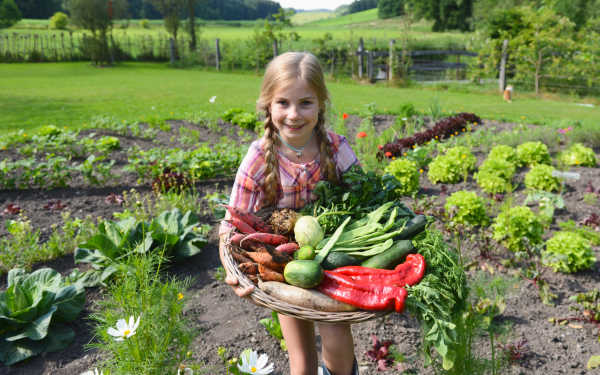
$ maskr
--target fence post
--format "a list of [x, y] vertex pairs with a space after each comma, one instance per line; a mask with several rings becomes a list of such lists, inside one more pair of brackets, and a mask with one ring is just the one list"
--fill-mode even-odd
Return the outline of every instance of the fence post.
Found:
[[391, 81], [393, 80], [394, 64], [394, 57], [395, 59], [394, 52], [394, 47], [395, 41], [393, 38], [389, 43], [389, 49], [390, 47], [389, 55], [388, 74], [388, 80]]
[[459, 78], [459, 68], [458, 64], [460, 63], [460, 55], [461, 54], [457, 53], [457, 61], [456, 74], [456, 78], [455, 78], [458, 82]]
[[506, 38], [503, 42], [502, 50], [502, 54], [500, 66], [499, 81], [499, 90], [500, 92], [504, 92], [506, 85], [506, 71], [507, 47], [508, 41]]
[[364, 45], [362, 37], [360, 39], [359, 37], [358, 53], [359, 51], [358, 58], [358, 75], [359, 79], [361, 79], [363, 74], [364, 54]]
[[274, 39], [273, 42], [273, 55], [274, 53], [273, 58], [274, 58], [278, 56], [278, 44], [276, 39]]
[[215, 39], [216, 57], [216, 70], [219, 71], [220, 69], [220, 53], [219, 38], [217, 38]]
[[170, 59], [171, 67], [175, 66], [174, 65], [175, 55], [175, 49], [174, 42], [173, 38], [169, 38], [170, 44]]
[[369, 51], [367, 51], [367, 77], [370, 81], [372, 79], [373, 75], [373, 52]]

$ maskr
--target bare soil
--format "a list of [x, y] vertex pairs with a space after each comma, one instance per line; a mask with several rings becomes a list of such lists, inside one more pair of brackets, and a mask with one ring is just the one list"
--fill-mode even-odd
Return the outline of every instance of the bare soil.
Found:
[[[203, 332], [195, 339], [193, 356], [196, 360], [205, 362], [210, 374], [225, 374], [216, 352], [219, 346], [230, 348], [235, 355], [248, 347], [269, 354], [269, 360], [275, 363], [275, 374], [289, 374], [288, 355], [280, 349], [278, 341], [268, 335], [266, 329], [257, 321], [270, 316], [270, 311], [237, 298], [227, 285], [214, 279], [215, 269], [221, 265], [218, 254], [218, 224], [215, 223], [207, 203], [202, 202], [202, 211], [198, 213], [202, 223], [211, 223], [210, 241], [200, 253], [182, 264], [171, 266], [170, 272], [177, 275], [196, 277], [196, 282], [190, 290], [191, 300], [187, 313]], [[531, 350], [526, 358], [503, 373], [540, 374], [554, 373], [571, 374], [585, 374], [587, 359], [594, 354], [600, 354], [599, 333], [593, 325], [576, 323], [583, 328], [551, 325], [547, 319], [553, 317], [561, 318], [575, 316], [568, 308], [574, 303], [568, 300], [568, 296], [600, 286], [600, 262], [590, 270], [569, 275], [554, 273], [549, 282], [551, 288], [559, 297], [554, 308], [541, 304], [536, 288], [524, 281], [507, 299], [507, 310], [496, 320], [512, 322], [511, 341], [528, 338]], [[137, 184], [137, 176], [124, 172], [117, 186], [97, 188], [84, 185], [82, 181], [75, 181], [67, 188], [51, 190], [28, 189], [18, 190], [5, 190], [0, 193], [0, 209], [10, 203], [17, 204], [25, 210], [34, 230], [39, 228], [42, 232], [42, 242], [48, 239], [53, 224], [60, 224], [60, 214], [45, 211], [43, 207], [48, 201], [58, 199], [71, 205], [67, 208], [75, 217], [91, 216], [113, 219], [112, 213], [123, 210], [119, 205], [104, 203], [105, 197], [112, 193], [118, 194], [133, 188], [143, 194], [150, 193], [150, 186]], [[84, 350], [84, 345], [93, 340], [87, 317], [96, 310], [94, 303], [102, 298], [102, 288], [87, 289], [87, 302], [79, 318], [70, 324], [76, 332], [76, 338], [66, 349], [58, 353], [43, 353], [27, 361], [10, 366], [0, 365], [0, 374], [30, 374], [77, 375], [98, 365], [102, 358], [96, 350]], [[393, 313], [385, 318], [353, 325], [355, 352], [362, 375], [377, 374], [376, 364], [367, 358], [364, 352], [372, 348], [371, 339], [372, 333], [383, 340], [392, 340], [406, 356], [415, 373], [431, 373], [423, 369], [419, 353], [422, 337], [419, 324], [407, 314], [400, 315]], [[590, 180], [595, 187], [600, 183], [600, 168], [572, 168], [582, 174], [580, 180], [567, 183], [564, 195], [566, 208], [557, 211], [550, 231], [558, 230], [558, 223], [570, 219], [578, 221], [591, 212], [600, 212], [600, 201], [593, 206], [583, 203], [584, 188]], [[171, 121], [171, 133], [160, 132], [154, 142], [119, 135], [123, 148], [136, 144], [144, 151], [159, 144], [172, 147], [179, 147], [177, 131], [180, 126], [199, 129], [193, 125], [182, 121]], [[239, 142], [238, 127], [222, 122], [220, 134], [201, 127], [201, 140], [213, 143], [225, 135], [230, 142]], [[65, 276], [76, 267], [71, 254], [60, 258], [34, 265], [33, 270], [50, 266]], [[196, 184], [200, 195], [230, 188], [233, 183], [232, 178], [219, 178]], [[481, 191], [470, 176], [466, 182], [447, 186], [447, 194], [461, 190]], [[441, 185], [433, 185], [422, 175], [420, 195], [440, 195]], [[379, 133], [394, 123], [394, 116], [376, 116], [374, 122]], [[360, 119], [352, 115], [347, 121], [349, 139], [354, 139]], [[508, 131], [517, 124], [510, 123], [484, 122], [480, 128], [495, 126], [497, 131]], [[126, 162], [126, 153], [114, 152], [108, 159], [114, 159], [119, 170]], [[7, 158], [17, 159], [22, 157], [14, 150], [0, 151], [0, 160]], [[0, 236], [8, 236], [4, 222], [15, 217], [0, 217]], [[521, 204], [525, 197], [523, 184], [516, 191], [517, 204]], [[526, 169], [520, 169], [513, 181], [522, 182]], [[6, 274], [0, 277], [0, 291], [7, 288]], [[485, 153], [474, 149], [479, 164], [485, 159]], [[405, 204], [412, 207], [413, 200], [406, 197]], [[597, 258], [600, 259], [600, 247], [594, 247]], [[317, 345], [320, 351], [320, 338], [317, 331]], [[439, 197], [440, 203], [444, 203], [446, 196]], [[483, 337], [485, 344], [484, 348], [490, 347]]]

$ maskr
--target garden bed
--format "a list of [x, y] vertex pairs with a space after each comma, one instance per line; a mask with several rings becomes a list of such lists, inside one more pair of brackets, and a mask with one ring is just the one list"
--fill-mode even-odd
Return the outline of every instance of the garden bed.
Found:
[[[270, 312], [238, 298], [224, 282], [215, 280], [216, 269], [221, 265], [218, 253], [218, 226], [207, 202], [203, 200], [197, 213], [202, 223], [210, 224], [209, 242], [200, 253], [181, 264], [171, 266], [168, 271], [176, 275], [194, 277], [196, 281], [189, 291], [189, 307], [186, 313], [202, 331], [192, 345], [194, 359], [205, 363], [208, 374], [225, 374], [224, 368], [216, 352], [219, 347], [229, 348], [235, 356], [248, 347], [266, 353], [275, 364], [274, 374], [289, 374], [288, 354], [280, 349], [279, 344], [258, 321], [270, 316]], [[509, 341], [529, 340], [530, 353], [507, 372], [516, 373], [547, 373], [584, 374], [589, 356], [600, 353], [597, 329], [590, 324], [574, 322], [570, 325], [552, 325], [547, 319], [575, 316], [568, 308], [575, 303], [567, 298], [579, 292], [586, 292], [600, 285], [600, 262], [590, 270], [571, 274], [552, 273], [548, 281], [551, 288], [558, 296], [555, 307], [543, 305], [534, 286], [524, 281], [515, 282], [504, 313], [494, 320], [512, 323], [512, 332], [508, 335]], [[124, 210], [119, 204], [107, 204], [104, 199], [110, 194], [117, 194], [134, 189], [142, 195], [151, 194], [150, 185], [137, 183], [137, 175], [119, 170], [127, 163], [127, 156], [119, 151], [114, 151], [106, 158], [116, 160], [114, 172], [122, 174], [116, 186], [90, 187], [83, 180], [75, 179], [69, 183], [69, 187], [50, 190], [33, 189], [3, 190], [0, 196], [0, 209], [12, 203], [24, 209], [33, 229], [41, 229], [40, 239], [45, 242], [50, 235], [52, 225], [61, 225], [60, 213], [46, 211], [43, 207], [49, 201], [68, 203], [71, 216], [82, 218], [89, 214], [92, 218], [114, 219], [112, 213]], [[88, 317], [95, 309], [94, 302], [102, 299], [102, 288], [88, 288], [85, 308], [77, 319], [69, 324], [76, 332], [75, 340], [63, 351], [56, 353], [45, 353], [9, 367], [0, 365], [0, 374], [79, 374], [97, 366], [101, 359], [96, 350], [87, 351], [82, 347], [93, 339]], [[419, 324], [406, 313], [402, 315], [392, 314], [385, 318], [353, 325], [356, 356], [361, 368], [360, 373], [366, 375], [377, 373], [377, 364], [368, 359], [364, 352], [372, 349], [372, 334], [383, 340], [392, 340], [420, 374], [432, 372], [422, 369], [422, 358], [418, 352], [422, 338]], [[159, 131], [154, 141], [128, 136], [119, 136], [105, 129], [94, 132], [118, 137], [124, 149], [137, 144], [141, 150], [149, 150], [160, 144], [166, 147], [181, 147], [177, 135], [181, 126], [200, 130], [199, 142], [217, 143], [225, 135], [229, 142], [240, 142], [239, 128], [223, 121], [219, 133], [181, 121], [172, 121], [170, 133]], [[558, 231], [558, 223], [570, 219], [578, 221], [591, 213], [600, 211], [600, 201], [591, 206], [582, 201], [588, 181], [594, 186], [600, 185], [600, 168], [571, 168], [582, 175], [578, 181], [567, 182], [564, 194], [565, 208], [556, 210], [550, 232]], [[233, 181], [232, 177], [205, 179], [195, 185], [199, 197], [219, 191], [230, 191]], [[49, 267], [66, 276], [76, 267], [71, 253], [57, 259], [34, 264], [32, 270]], [[446, 185], [446, 194], [437, 199], [442, 205], [451, 193], [462, 190], [481, 192], [470, 173], [466, 182]], [[426, 177], [426, 170], [420, 177], [422, 196], [440, 196], [442, 184], [432, 185]], [[495, 127], [495, 132], [512, 130], [519, 124], [485, 121], [475, 131]], [[375, 130], [379, 133], [394, 123], [395, 117], [381, 115], [374, 118]], [[362, 119], [351, 115], [346, 122], [351, 143], [355, 138]], [[0, 216], [0, 237], [8, 236], [4, 223], [17, 217], [12, 215]], [[0, 151], [0, 161], [6, 158], [23, 159], [14, 149]], [[524, 187], [522, 183], [515, 191], [515, 204], [522, 204], [525, 198]], [[473, 150], [479, 167], [487, 155], [476, 146]], [[522, 182], [527, 168], [517, 169], [513, 182]], [[0, 290], [6, 290], [7, 281], [5, 273], [0, 279]], [[415, 201], [407, 197], [404, 202], [410, 208]], [[90, 267], [81, 262], [78, 267], [82, 272]], [[600, 260], [600, 249], [597, 245], [593, 250]], [[509, 277], [510, 269], [504, 269], [500, 272]], [[600, 148], [594, 147], [595, 154], [600, 154]], [[316, 338], [320, 351], [320, 336]], [[80, 133], [87, 136], [91, 130]]]

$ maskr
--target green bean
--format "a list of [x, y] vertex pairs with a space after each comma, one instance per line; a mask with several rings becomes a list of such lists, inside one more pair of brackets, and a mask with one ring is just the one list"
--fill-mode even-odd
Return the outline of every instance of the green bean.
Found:
[[364, 239], [366, 238], [357, 239], [356, 241], [348, 243], [351, 244], [349, 245], [356, 246], [367, 245], [373, 243], [381, 242], [389, 239], [394, 237], [398, 235], [404, 230], [404, 226], [406, 225], [406, 221], [404, 221], [404, 222], [401, 229], [387, 233], [384, 234], [379, 236], [375, 236], [368, 238]]
[[[374, 232], [383, 230], [384, 227], [380, 224], [371, 224], [350, 231], [346, 231], [342, 233], [338, 240], [340, 242], [352, 240], [369, 234]], [[322, 249], [329, 241], [331, 237], [323, 240], [317, 244], [316, 249]]]
[[369, 221], [368, 224], [378, 223], [381, 218], [395, 202], [396, 201], [392, 201], [387, 203], [383, 205], [375, 211], [374, 212]]
[[372, 218], [376, 216], [374, 215], [379, 215], [380, 211], [382, 212], [377, 221], [378, 222], [383, 214], [395, 203], [393, 202], [388, 202], [376, 210], [369, 213], [359, 220], [353, 223], [346, 228], [346, 231], [353, 230], [361, 227], [368, 224], [372, 224], [371, 219]]
[[344, 230], [345, 226], [347, 225], [351, 218], [349, 216], [342, 224], [334, 233], [330, 240], [319, 253], [314, 259], [317, 263], [321, 263], [335, 245], [337, 241], [341, 235]]
[[345, 254], [347, 254], [352, 256], [356, 255], [365, 256], [373, 256], [381, 253], [390, 248], [393, 244], [393, 239], [389, 239], [382, 244], [371, 249], [372, 250], [363, 251], [349, 252]]

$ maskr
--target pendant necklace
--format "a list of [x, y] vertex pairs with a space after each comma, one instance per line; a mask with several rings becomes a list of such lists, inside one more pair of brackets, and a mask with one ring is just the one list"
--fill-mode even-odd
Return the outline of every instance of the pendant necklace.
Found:
[[296, 152], [297, 157], [300, 158], [301, 158], [302, 154], [301, 152], [308, 144], [311, 140], [314, 134], [314, 128], [311, 136], [304, 146], [300, 147], [302, 148], [297, 149], [291, 146], [280, 137], [278, 133], [275, 133], [284, 144], [285, 144], [291, 149]]

